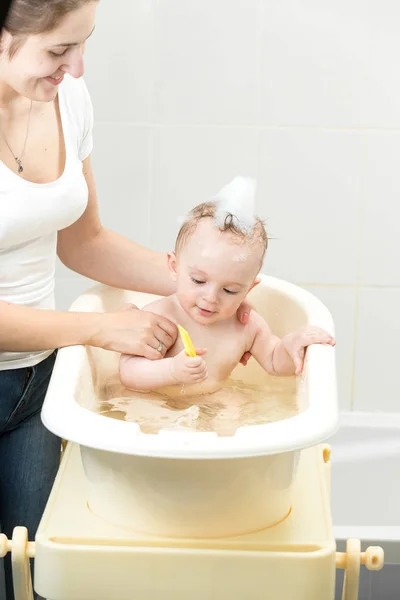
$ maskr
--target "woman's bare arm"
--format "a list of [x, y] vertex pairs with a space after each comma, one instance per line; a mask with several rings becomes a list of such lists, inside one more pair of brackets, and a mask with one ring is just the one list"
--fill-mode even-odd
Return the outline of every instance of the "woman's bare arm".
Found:
[[169, 295], [175, 292], [175, 285], [170, 276], [167, 265], [166, 255], [148, 249], [122, 236], [103, 227], [100, 220], [95, 183], [89, 156], [83, 163], [83, 169], [89, 192], [89, 198], [87, 208], [81, 217], [70, 226], [59, 232], [57, 253], [60, 259], [70, 269], [94, 280], [114, 287], [162, 295]]
[[72, 345], [87, 344], [94, 340], [100, 325], [99, 313], [60, 312], [49, 310], [43, 310], [26, 307], [0, 301], [0, 351], [31, 352], [38, 351]]
[[[29, 308], [0, 301], [0, 351], [23, 352], [38, 351], [74, 345], [91, 345], [119, 352], [143, 356], [154, 361], [163, 357], [167, 351], [175, 342], [177, 334], [176, 326], [163, 316], [139, 310], [132, 305], [112, 313], [66, 312]], [[160, 341], [163, 343], [162, 352], [157, 351]]]

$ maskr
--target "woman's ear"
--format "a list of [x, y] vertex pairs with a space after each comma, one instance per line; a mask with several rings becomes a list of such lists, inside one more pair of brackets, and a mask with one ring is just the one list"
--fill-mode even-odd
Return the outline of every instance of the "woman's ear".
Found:
[[176, 281], [177, 277], [177, 261], [175, 252], [168, 252], [167, 257], [168, 265], [173, 281]]

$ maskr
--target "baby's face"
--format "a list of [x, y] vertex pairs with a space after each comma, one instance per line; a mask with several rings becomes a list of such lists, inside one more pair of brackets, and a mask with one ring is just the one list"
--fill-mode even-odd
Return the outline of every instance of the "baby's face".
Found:
[[207, 325], [230, 318], [235, 314], [239, 306], [253, 286], [260, 267], [261, 245], [248, 243], [229, 232], [220, 232], [209, 219], [199, 222], [195, 231], [180, 250], [175, 262], [174, 255], [170, 260], [170, 267], [176, 272], [177, 290], [177, 296], [184, 310], [198, 323]]

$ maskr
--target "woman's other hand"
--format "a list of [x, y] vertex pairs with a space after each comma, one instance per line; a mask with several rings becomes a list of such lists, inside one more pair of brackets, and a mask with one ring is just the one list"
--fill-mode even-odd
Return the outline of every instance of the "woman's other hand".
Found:
[[[237, 311], [237, 317], [240, 322], [244, 325], [248, 324], [249, 316], [252, 309], [253, 311], [253, 306], [248, 302], [246, 301], [241, 303]], [[246, 366], [248, 361], [251, 357], [251, 353], [246, 351], [240, 360], [240, 363], [244, 366]]]

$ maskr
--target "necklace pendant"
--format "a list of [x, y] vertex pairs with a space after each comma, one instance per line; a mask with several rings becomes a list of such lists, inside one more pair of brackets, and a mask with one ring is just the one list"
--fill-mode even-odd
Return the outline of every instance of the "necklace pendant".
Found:
[[12, 150], [5, 136], [4, 137], [4, 132], [0, 128], [0, 134], [4, 141], [7, 147], [14, 159], [17, 165], [17, 171], [20, 175], [23, 171], [22, 160], [25, 150], [29, 132], [29, 128], [33, 103], [31, 99], [29, 114], [28, 117], [28, 122], [24, 145], [20, 155], [17, 157]]

